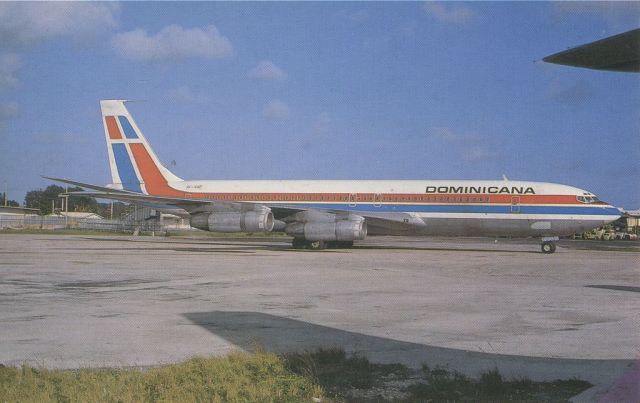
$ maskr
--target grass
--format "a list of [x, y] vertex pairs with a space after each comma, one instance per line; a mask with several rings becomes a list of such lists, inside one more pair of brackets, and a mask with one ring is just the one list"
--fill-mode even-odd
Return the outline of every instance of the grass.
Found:
[[24, 366], [20, 368], [0, 367], [0, 402], [271, 402], [501, 402], [505, 401], [534, 402], [563, 402], [592, 386], [585, 381], [573, 380], [546, 382], [535, 382], [525, 379], [507, 380], [496, 370], [485, 372], [477, 379], [471, 379], [457, 372], [439, 368], [430, 369], [425, 364], [421, 370], [414, 370], [400, 364], [376, 364], [359, 355], [349, 355], [340, 349], [321, 349], [313, 352], [278, 355], [258, 351], [253, 354], [233, 353], [225, 357], [211, 358], [194, 358], [182, 363], [147, 369], [106, 369], [48, 370]]
[[144, 370], [122, 369], [86, 369], [71, 371], [37, 369], [26, 366], [20, 368], [0, 367], [0, 401], [13, 402], [230, 402], [301, 402], [323, 397], [322, 390], [307, 379], [288, 370], [283, 360], [274, 354], [260, 352], [255, 354], [233, 353], [223, 358], [194, 358], [183, 363]]
[[127, 232], [118, 231], [102, 230], [76, 229], [49, 229], [27, 228], [22, 229], [0, 229], [0, 234], [11, 235], [21, 234], [30, 235], [36, 234], [49, 235], [120, 235], [124, 236], [133, 234], [131, 231]]
[[431, 369], [424, 365], [422, 370], [424, 382], [416, 383], [409, 386], [410, 401], [434, 400], [432, 401], [507, 402], [515, 401], [522, 402], [567, 402], [569, 398], [578, 394], [592, 386], [591, 384], [585, 381], [573, 379], [569, 380], [558, 380], [550, 382], [534, 382], [528, 379], [519, 379], [505, 380], [497, 369], [492, 370], [482, 373], [479, 379], [473, 380], [455, 371], [450, 371], [439, 368]]
[[328, 396], [334, 401], [359, 402], [504, 402], [508, 401], [531, 402], [567, 402], [569, 398], [589, 388], [592, 384], [579, 380], [559, 380], [551, 382], [535, 382], [525, 379], [505, 380], [497, 370], [485, 372], [477, 379], [473, 380], [460, 373], [439, 368], [431, 369], [425, 365], [418, 371], [412, 370], [401, 364], [375, 364], [357, 355], [348, 355], [341, 349], [320, 350], [301, 354], [288, 354], [284, 356], [288, 368], [293, 372], [311, 380], [321, 386]]

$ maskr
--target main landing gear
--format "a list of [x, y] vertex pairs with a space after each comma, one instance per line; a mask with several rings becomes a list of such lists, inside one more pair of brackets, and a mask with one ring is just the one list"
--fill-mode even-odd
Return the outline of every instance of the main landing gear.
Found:
[[560, 239], [557, 237], [544, 237], [543, 239], [542, 237], [541, 249], [542, 253], [547, 254], [551, 254], [555, 252], [556, 250], [556, 243], [554, 243]]
[[319, 240], [313, 241], [306, 240], [302, 238], [294, 238], [292, 242], [292, 247], [296, 249], [300, 249], [321, 250], [328, 248], [334, 248], [338, 249], [345, 248], [349, 248], [353, 247], [353, 241], [323, 241]]

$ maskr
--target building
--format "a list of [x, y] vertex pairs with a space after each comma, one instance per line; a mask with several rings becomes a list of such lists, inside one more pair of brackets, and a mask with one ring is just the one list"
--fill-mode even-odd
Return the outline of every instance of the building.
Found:
[[58, 215], [64, 217], [66, 217], [78, 220], [99, 220], [103, 219], [103, 217], [95, 213], [87, 212], [61, 212], [56, 215]]
[[640, 232], [640, 210], [632, 210], [628, 211], [624, 211], [620, 220], [623, 221], [626, 226], [627, 232], [639, 234]]

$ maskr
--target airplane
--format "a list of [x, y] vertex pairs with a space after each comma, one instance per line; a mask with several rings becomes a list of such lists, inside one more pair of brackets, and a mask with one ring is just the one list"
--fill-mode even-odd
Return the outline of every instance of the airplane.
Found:
[[536, 237], [541, 238], [541, 252], [548, 254], [555, 252], [559, 236], [582, 232], [617, 220], [621, 215], [619, 209], [599, 200], [593, 193], [574, 187], [551, 183], [497, 180], [183, 180], [162, 165], [122, 100], [102, 100], [100, 103], [112, 180], [111, 184], [100, 186], [63, 178], [45, 178], [89, 189], [68, 194], [123, 201], [143, 205], [189, 218], [192, 227], [207, 231], [226, 232], [284, 232], [293, 237], [292, 247], [318, 250], [328, 247], [352, 247], [355, 241], [364, 239], [369, 235], [484, 236]]

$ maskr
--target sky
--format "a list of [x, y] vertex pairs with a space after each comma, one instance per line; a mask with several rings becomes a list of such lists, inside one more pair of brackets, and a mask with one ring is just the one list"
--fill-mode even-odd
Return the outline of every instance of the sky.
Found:
[[543, 63], [540, 59], [553, 53], [640, 26], [640, 3], [610, 2], [429, 2], [228, 2], [22, 3], [0, 2], [0, 191], [8, 190], [9, 198], [22, 202], [26, 192], [53, 184], [39, 176], [48, 175], [105, 185], [111, 181], [99, 106], [99, 99], [131, 99], [127, 106], [162, 162], [184, 179], [500, 179], [504, 173], [509, 179], [562, 183], [589, 190], [610, 203], [628, 209], [640, 209], [640, 74], [595, 71]]

